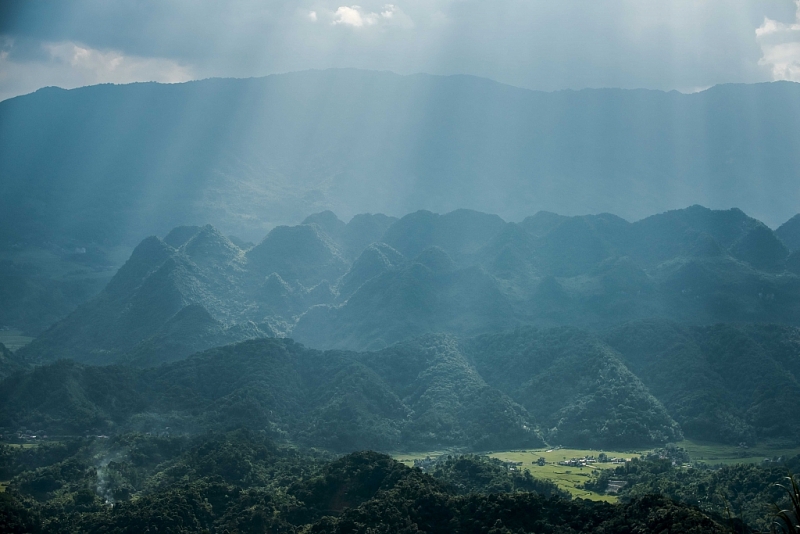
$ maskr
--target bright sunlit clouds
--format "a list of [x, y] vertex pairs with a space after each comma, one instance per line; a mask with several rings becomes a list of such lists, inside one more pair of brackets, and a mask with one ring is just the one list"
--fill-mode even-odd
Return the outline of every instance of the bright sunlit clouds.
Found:
[[[402, 26], [409, 27], [413, 25], [410, 19], [403, 14], [395, 5], [389, 4], [385, 4], [379, 12], [366, 12], [358, 5], [338, 7], [332, 15], [332, 25], [345, 25], [359, 28], [378, 24], [399, 21]], [[316, 13], [312, 12], [314, 16], [311, 20], [317, 20]]]
[[720, 83], [737, 82], [748, 83], [781, 79], [798, 80], [800, 49], [798, 6], [794, 0], [617, 0], [608, 2], [503, 0], [489, 2], [473, 0], [365, 0], [347, 4], [341, 0], [233, 0], [223, 3], [206, 0], [122, 0], [112, 3], [99, 0], [43, 1], [7, 0], [0, 5], [0, 99], [49, 85], [68, 87], [102, 82], [161, 81], [166, 82], [208, 77], [245, 77], [308, 69], [353, 68], [393, 71], [399, 73], [470, 74], [533, 89], [550, 90], [601, 87], [647, 88], [690, 92]]
[[773, 80], [783, 80], [800, 81], [800, 0], [796, 0], [797, 8], [795, 22], [786, 24], [765, 17], [763, 24], [755, 32], [763, 53], [759, 63], [770, 68]]
[[365, 25], [371, 25], [376, 23], [378, 19], [378, 15], [375, 13], [370, 13], [362, 14], [360, 6], [355, 5], [351, 7], [343, 6], [339, 7], [334, 14], [333, 24], [342, 24], [357, 27], [361, 27]]

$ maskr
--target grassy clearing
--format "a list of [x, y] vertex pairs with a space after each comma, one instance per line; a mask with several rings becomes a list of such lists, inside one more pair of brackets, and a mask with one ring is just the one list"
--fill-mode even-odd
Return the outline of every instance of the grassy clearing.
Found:
[[[615, 468], [617, 464], [607, 463], [596, 463], [586, 467], [571, 467], [558, 465], [559, 461], [588, 456], [597, 457], [601, 452], [605, 452], [609, 457], [631, 458], [640, 456], [640, 452], [606, 451], [583, 449], [536, 449], [534, 450], [494, 452], [488, 455], [506, 462], [522, 462], [522, 468], [531, 473], [534, 477], [551, 480], [561, 488], [567, 491], [575, 498], [581, 498], [599, 501], [614, 502], [618, 499], [615, 496], [595, 493], [576, 487], [585, 483], [595, 470]], [[536, 460], [544, 456], [546, 463], [543, 467], [535, 464]]]
[[0, 330], [0, 342], [13, 352], [26, 345], [31, 342], [34, 338], [21, 335], [21, 331], [8, 329], [10, 330]]
[[[533, 477], [549, 480], [570, 493], [573, 497], [608, 502], [616, 502], [617, 498], [612, 495], [608, 495], [591, 492], [577, 487], [585, 483], [595, 470], [613, 468], [618, 465], [612, 463], [594, 464], [590, 467], [571, 467], [558, 465], [559, 461], [588, 456], [597, 457], [600, 452], [604, 452], [610, 457], [632, 458], [640, 456], [641, 452], [606, 451], [582, 449], [531, 449], [484, 453], [488, 456], [509, 462], [522, 462], [521, 468], [531, 473]], [[422, 459], [427, 456], [436, 457], [445, 454], [457, 454], [450, 451], [431, 451], [423, 453], [401, 454], [393, 455], [395, 459], [412, 467], [414, 459]], [[540, 457], [544, 457], [546, 462], [544, 466], [534, 464]]]
[[390, 453], [393, 459], [403, 463], [408, 466], [412, 467], [415, 459], [423, 459], [427, 457], [435, 458], [440, 456], [449, 454], [454, 455], [465, 454], [464, 452], [449, 450], [440, 450], [436, 451], [432, 451], [413, 453]]
[[687, 450], [693, 463], [700, 462], [712, 465], [720, 464], [729, 465], [744, 463], [760, 463], [766, 458], [772, 458], [776, 456], [790, 457], [800, 454], [800, 446], [794, 448], [766, 443], [746, 448], [736, 446], [686, 440], [676, 444]]

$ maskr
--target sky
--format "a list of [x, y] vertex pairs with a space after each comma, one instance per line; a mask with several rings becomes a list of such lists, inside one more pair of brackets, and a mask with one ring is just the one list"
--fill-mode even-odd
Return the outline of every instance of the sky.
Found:
[[398, 73], [471, 74], [526, 88], [546, 91], [598, 87], [644, 88], [693, 92], [721, 83], [751, 83], [778, 80], [800, 81], [800, 0], [482, 0], [401, 0], [381, 1], [355, 0], [357, 4], [335, 1], [217, 0], [3, 0], [0, 4], [0, 100], [52, 85], [69, 88], [100, 83], [126, 83], [138, 81], [176, 82], [213, 77], [247, 77], [302, 70], [345, 67], [392, 71]]

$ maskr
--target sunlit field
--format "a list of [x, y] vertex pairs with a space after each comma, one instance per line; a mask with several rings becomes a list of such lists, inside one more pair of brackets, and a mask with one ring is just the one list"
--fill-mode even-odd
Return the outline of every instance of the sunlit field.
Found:
[[[523, 462], [517, 468], [530, 472], [533, 477], [550, 480], [575, 497], [597, 501], [616, 502], [617, 496], [587, 491], [581, 487], [595, 471], [616, 468], [618, 463], [595, 463], [585, 467], [564, 466], [557, 463], [574, 458], [597, 457], [602, 451], [610, 458], [629, 460], [647, 454], [648, 450], [625, 451], [562, 448], [558, 449], [537, 449], [498, 451], [488, 451], [483, 454], [507, 462]], [[675, 444], [688, 452], [693, 464], [723, 465], [748, 464], [759, 464], [775, 457], [790, 457], [800, 454], [800, 447], [788, 448], [766, 443], [747, 448], [731, 445], [712, 444], [687, 440]], [[428, 451], [428, 452], [392, 455], [395, 459], [409, 466], [413, 466], [415, 459], [433, 458], [448, 454], [460, 454], [449, 451]], [[537, 465], [537, 460], [541, 457], [545, 458], [545, 466]]]
[[[613, 495], [601, 494], [585, 490], [579, 487], [590, 478], [595, 470], [615, 468], [620, 464], [613, 463], [602, 463], [598, 462], [586, 467], [559, 466], [558, 462], [575, 458], [596, 457], [603, 451], [609, 458], [630, 459], [641, 455], [642, 451], [631, 452], [584, 449], [560, 448], [562, 449], [535, 449], [500, 451], [489, 451], [484, 454], [505, 462], [523, 462], [515, 468], [527, 470], [533, 477], [550, 480], [576, 498], [583, 498], [597, 501], [616, 502], [617, 498]], [[428, 456], [434, 458], [448, 452], [438, 451], [432, 451], [426, 453], [394, 455], [394, 458], [409, 466], [414, 466], [414, 459], [422, 459]], [[536, 463], [540, 457], [545, 458], [545, 465], [541, 466]]]

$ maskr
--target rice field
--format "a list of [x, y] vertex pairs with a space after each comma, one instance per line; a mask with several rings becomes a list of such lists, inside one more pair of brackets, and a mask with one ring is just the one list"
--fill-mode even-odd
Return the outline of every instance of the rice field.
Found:
[[[589, 456], [597, 457], [602, 451], [610, 458], [618, 458], [629, 459], [640, 456], [644, 451], [637, 452], [563, 448], [559, 449], [537, 449], [502, 451], [490, 451], [482, 454], [507, 462], [523, 462], [517, 468], [530, 472], [533, 477], [550, 480], [560, 488], [569, 492], [573, 497], [606, 502], [616, 502], [616, 496], [587, 491], [579, 487], [590, 478], [595, 470], [615, 468], [618, 464], [608, 463], [597, 463], [584, 467], [558, 465], [558, 462], [576, 458], [583, 458]], [[411, 467], [415, 459], [422, 459], [427, 456], [436, 457], [445, 454], [459, 454], [448, 451], [430, 451], [425, 453], [403, 454], [393, 455], [395, 459]], [[545, 465], [539, 466], [536, 462], [541, 457], [545, 458]]]
[[[616, 496], [591, 492], [580, 488], [596, 470], [616, 468], [619, 464], [609, 463], [594, 463], [584, 467], [559, 465], [558, 462], [574, 458], [597, 457], [602, 451], [610, 458], [630, 459], [641, 456], [642, 452], [632, 452], [583, 449], [565, 449], [536, 449], [520, 451], [514, 451], [492, 452], [487, 455], [507, 462], [522, 462], [521, 468], [531, 473], [534, 477], [549, 480], [570, 493], [573, 497], [599, 501], [616, 502]], [[545, 465], [540, 466], [535, 463], [541, 457], [545, 458]]]
[[[610, 458], [630, 459], [646, 454], [648, 450], [632, 451], [619, 451], [560, 448], [523, 450], [493, 451], [482, 453], [505, 462], [523, 462], [517, 468], [526, 470], [534, 477], [549, 480], [570, 493], [573, 497], [599, 501], [614, 502], [618, 499], [613, 495], [594, 493], [580, 488], [596, 470], [613, 468], [618, 465], [611, 463], [596, 463], [583, 467], [564, 466], [557, 463], [561, 461], [590, 456], [597, 457], [602, 451]], [[765, 443], [750, 447], [744, 447], [686, 440], [675, 444], [687, 450], [693, 463], [705, 463], [711, 465], [730, 465], [740, 463], [762, 463], [765, 458], [790, 457], [800, 454], [800, 447], [788, 447], [784, 445]], [[392, 455], [395, 459], [413, 467], [414, 459], [422, 459], [428, 456], [433, 458], [446, 454], [460, 454], [457, 452], [443, 450], [418, 453]], [[539, 457], [545, 458], [545, 465], [540, 466], [536, 463]]]

